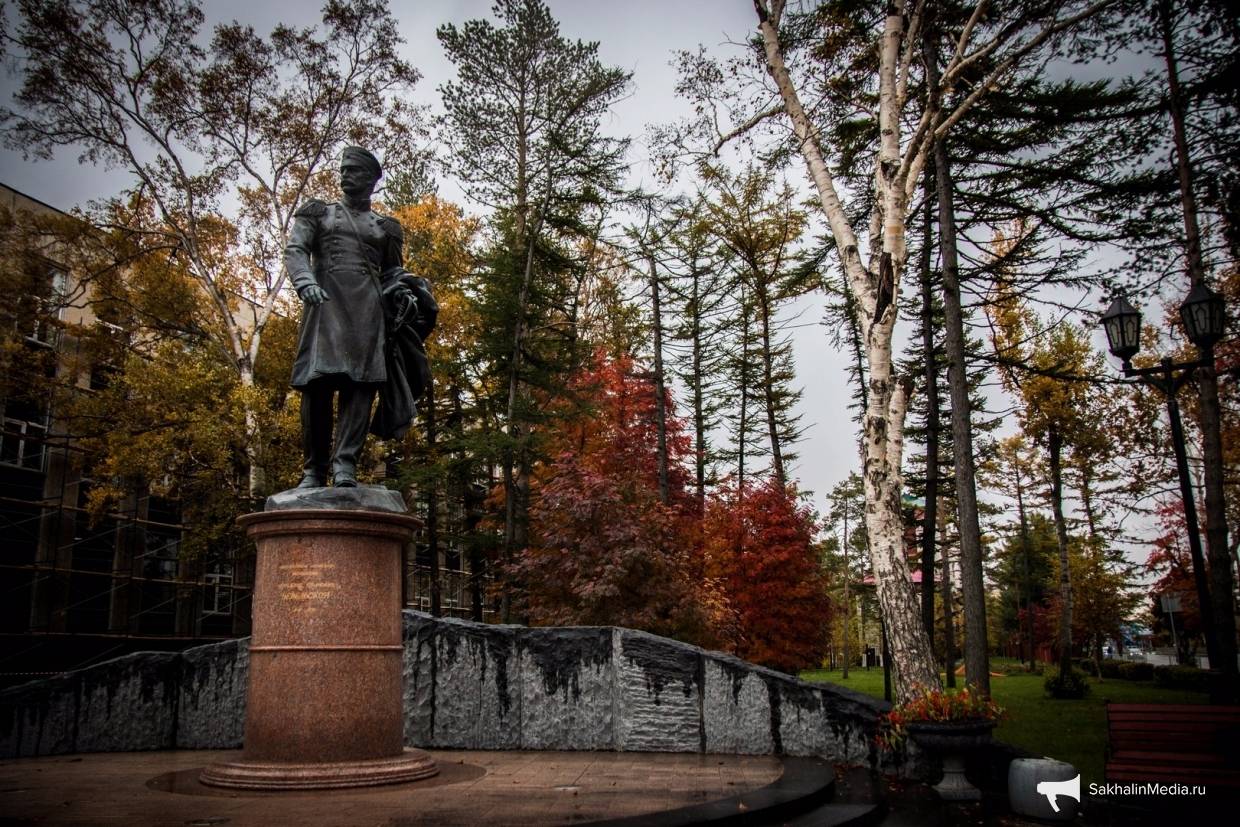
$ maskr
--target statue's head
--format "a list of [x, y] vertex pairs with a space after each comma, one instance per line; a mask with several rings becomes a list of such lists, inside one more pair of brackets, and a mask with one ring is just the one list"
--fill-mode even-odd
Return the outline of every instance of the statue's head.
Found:
[[373, 192], [382, 173], [378, 159], [366, 149], [355, 146], [348, 146], [341, 153], [340, 182], [341, 189], [347, 196], [360, 199], [368, 198]]

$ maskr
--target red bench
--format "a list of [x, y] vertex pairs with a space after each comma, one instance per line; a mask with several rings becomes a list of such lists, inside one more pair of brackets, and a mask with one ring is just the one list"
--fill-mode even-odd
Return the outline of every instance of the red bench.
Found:
[[1107, 782], [1159, 782], [1234, 787], [1240, 788], [1240, 706], [1222, 706], [1183, 704], [1127, 704], [1107, 703], [1106, 708], [1108, 739], [1105, 773]]

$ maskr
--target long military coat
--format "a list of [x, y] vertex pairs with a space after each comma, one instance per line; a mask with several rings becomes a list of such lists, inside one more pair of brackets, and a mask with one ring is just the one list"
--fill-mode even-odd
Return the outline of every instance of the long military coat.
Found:
[[[353, 211], [342, 204], [310, 200], [297, 210], [284, 258], [285, 266], [293, 285], [298, 290], [315, 283], [325, 291], [329, 300], [314, 306], [304, 305], [297, 354], [293, 368], [291, 386], [302, 390], [315, 378], [344, 375], [356, 383], [379, 385], [387, 379], [385, 360], [385, 320], [378, 274], [402, 263], [402, 232], [398, 221], [369, 211]], [[346, 211], [352, 216], [357, 232], [349, 222]]]

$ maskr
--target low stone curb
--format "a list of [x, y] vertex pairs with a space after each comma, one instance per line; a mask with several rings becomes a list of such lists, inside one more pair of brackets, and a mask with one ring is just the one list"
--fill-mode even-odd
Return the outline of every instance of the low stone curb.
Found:
[[685, 827], [698, 824], [754, 825], [780, 823], [827, 803], [833, 798], [835, 785], [834, 768], [827, 760], [789, 757], [783, 760], [783, 774], [771, 784], [748, 793], [657, 813], [593, 822], [591, 827]]

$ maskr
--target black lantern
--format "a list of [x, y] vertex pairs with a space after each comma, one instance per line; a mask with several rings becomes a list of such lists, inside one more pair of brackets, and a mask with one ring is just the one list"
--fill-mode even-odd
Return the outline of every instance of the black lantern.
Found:
[[1181, 319], [1188, 337], [1198, 348], [1204, 351], [1209, 349], [1222, 338], [1225, 326], [1224, 301], [1221, 295], [1213, 291], [1202, 282], [1197, 282], [1180, 308]]
[[1127, 364], [1140, 348], [1141, 313], [1131, 305], [1123, 295], [1118, 295], [1101, 319], [1107, 336], [1110, 352]]

